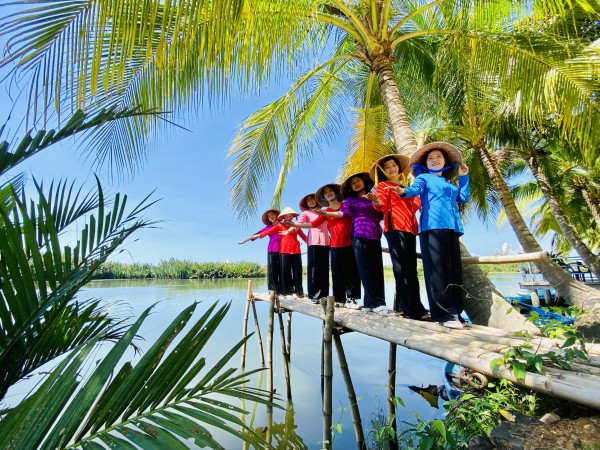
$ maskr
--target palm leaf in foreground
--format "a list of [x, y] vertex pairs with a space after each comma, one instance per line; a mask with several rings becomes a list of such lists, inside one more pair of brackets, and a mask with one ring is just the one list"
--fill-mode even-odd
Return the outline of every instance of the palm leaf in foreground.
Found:
[[211, 336], [221, 323], [231, 304], [227, 304], [217, 309], [214, 303], [173, 348], [171, 344], [190, 320], [197, 304], [194, 303], [181, 312], [170, 324], [143, 357], [135, 365], [130, 361], [122, 363], [122, 357], [152, 308], [147, 309], [84, 380], [79, 382], [80, 375], [91, 363], [86, 357], [92, 347], [92, 343], [72, 354], [53, 371], [45, 382], [34, 394], [8, 413], [0, 423], [0, 447], [9, 449], [46, 448], [100, 448], [99, 442], [114, 448], [134, 448], [132, 443], [143, 448], [187, 448], [184, 440], [193, 440], [197, 446], [219, 449], [223, 448], [207, 429], [207, 425], [221, 429], [260, 448], [261, 438], [244, 424], [238, 416], [247, 412], [227, 402], [222, 398], [243, 399], [272, 405], [266, 392], [242, 386], [255, 371], [238, 374], [225, 367], [246, 339], [239, 342], [209, 370], [203, 371], [207, 362], [200, 355]]
[[[126, 208], [128, 198], [115, 195], [114, 199], [106, 199], [98, 182], [97, 191], [81, 196], [66, 188], [66, 183], [58, 183], [54, 197], [45, 193], [41, 186], [37, 186], [39, 197], [37, 202], [27, 200], [24, 195], [13, 194], [11, 202], [0, 203], [0, 275], [4, 280], [0, 292], [0, 363], [2, 369], [0, 380], [0, 399], [4, 396], [10, 386], [53, 358], [81, 347], [89, 340], [106, 339], [118, 339], [124, 331], [119, 321], [109, 315], [94, 302], [73, 302], [78, 290], [90, 280], [94, 272], [132, 233], [153, 223], [140, 217], [152, 203], [146, 198], [129, 212]], [[61, 241], [61, 232], [89, 215], [74, 246], [64, 245]]]

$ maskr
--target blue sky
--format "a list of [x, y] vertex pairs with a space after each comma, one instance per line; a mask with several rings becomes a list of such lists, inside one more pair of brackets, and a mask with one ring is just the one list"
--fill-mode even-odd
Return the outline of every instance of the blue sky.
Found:
[[[238, 246], [238, 242], [261, 228], [260, 213], [269, 207], [275, 181], [264, 185], [260, 211], [250, 224], [238, 223], [229, 203], [229, 191], [226, 184], [228, 161], [226, 155], [238, 128], [247, 116], [286, 91], [289, 84], [283, 79], [277, 86], [274, 82], [259, 96], [240, 99], [218, 108], [206, 107], [195, 115], [179, 113], [171, 119], [191, 131], [172, 128], [163, 130], [153, 142], [146, 163], [133, 178], [116, 181], [107, 176], [106, 170], [96, 170], [80, 151], [76, 142], [70, 141], [53, 147], [25, 161], [16, 169], [47, 183], [53, 180], [66, 179], [91, 188], [95, 187], [94, 170], [99, 176], [106, 193], [120, 192], [127, 194], [132, 207], [154, 190], [154, 199], [162, 199], [149, 210], [147, 218], [164, 221], [156, 228], [139, 231], [113, 259], [125, 262], [147, 262], [154, 263], [171, 258], [205, 261], [234, 261], [247, 260], [264, 262], [267, 241], [257, 241]], [[338, 171], [343, 164], [348, 140], [344, 128], [347, 122], [340, 118], [341, 133], [338, 142], [322, 143], [310, 161], [305, 161], [289, 175], [282, 203], [297, 209], [300, 198], [327, 183], [335, 181]], [[484, 225], [476, 218], [467, 223], [464, 240], [471, 253], [478, 255], [493, 255], [505, 242], [516, 252], [520, 247], [510, 226], [498, 231], [495, 224]], [[0, 86], [0, 125], [6, 122], [12, 102], [6, 91], [7, 79]], [[17, 104], [2, 140], [15, 135], [17, 122], [23, 116], [25, 106], [22, 102]]]
[[[153, 144], [145, 166], [131, 180], [111, 181], [104, 170], [97, 171], [108, 193], [122, 192], [128, 195], [132, 206], [155, 189], [154, 198], [162, 199], [149, 210], [147, 217], [163, 221], [158, 228], [140, 231], [114, 259], [125, 262], [146, 262], [155, 263], [170, 257], [200, 261], [249, 260], [263, 262], [267, 241], [257, 241], [238, 246], [238, 242], [262, 227], [259, 214], [251, 224], [239, 224], [229, 204], [229, 192], [226, 184], [228, 161], [226, 154], [240, 124], [249, 114], [279, 94], [274, 88], [262, 97], [238, 102], [226, 107], [201, 113], [198, 118], [188, 118], [177, 121], [191, 131], [177, 130], [163, 131]], [[347, 142], [343, 136], [338, 142], [323, 145], [310, 161], [305, 162], [291, 174], [283, 196], [283, 203], [297, 209], [299, 198], [325, 184], [334, 180], [344, 160]], [[94, 186], [92, 166], [77, 149], [77, 144], [70, 141], [62, 146], [56, 146], [31, 158], [19, 167], [19, 171], [24, 171], [40, 180], [73, 179], [90, 187]], [[485, 226], [475, 219], [467, 222], [464, 240], [471, 253], [481, 255], [493, 255], [505, 241], [516, 251], [520, 248], [510, 227], [497, 231], [495, 224]], [[261, 211], [269, 207], [273, 187], [271, 183], [265, 186], [261, 201]], [[7, 104], [6, 93], [0, 92], [0, 104]]]

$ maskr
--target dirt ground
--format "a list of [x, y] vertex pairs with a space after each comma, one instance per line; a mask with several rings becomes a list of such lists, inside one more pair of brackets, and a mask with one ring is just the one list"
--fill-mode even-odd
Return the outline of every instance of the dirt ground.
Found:
[[539, 425], [525, 440], [523, 450], [573, 450], [586, 449], [593, 450], [600, 449], [600, 417], [587, 417], [570, 420], [560, 420], [548, 425]]

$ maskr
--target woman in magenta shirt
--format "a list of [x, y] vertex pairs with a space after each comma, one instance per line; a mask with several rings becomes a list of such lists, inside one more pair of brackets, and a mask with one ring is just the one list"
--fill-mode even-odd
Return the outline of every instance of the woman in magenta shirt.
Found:
[[[282, 236], [278, 233], [269, 234], [269, 242], [267, 250], [267, 275], [268, 289], [277, 293], [281, 293], [281, 282], [280, 284], [281, 268], [280, 247]], [[249, 241], [253, 241], [259, 238], [259, 234], [269, 230], [279, 223], [278, 218], [280, 211], [276, 209], [269, 209], [262, 214], [262, 221], [266, 226], [238, 244], [243, 244]]]

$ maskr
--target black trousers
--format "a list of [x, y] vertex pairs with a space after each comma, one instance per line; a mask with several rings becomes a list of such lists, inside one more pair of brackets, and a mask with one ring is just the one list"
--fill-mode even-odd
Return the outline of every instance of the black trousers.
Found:
[[329, 295], [329, 246], [313, 245], [309, 245], [307, 248], [307, 282], [308, 294], [310, 298], [318, 299]]
[[416, 236], [409, 232], [394, 230], [389, 230], [385, 235], [388, 244], [395, 281], [395, 288], [394, 311], [403, 310], [410, 318], [417, 319], [425, 315], [427, 312], [421, 301], [417, 269], [416, 244]]
[[432, 320], [440, 322], [451, 320], [457, 320], [464, 308], [464, 293], [462, 283], [462, 269], [459, 240], [459, 234], [449, 229], [436, 229], [420, 233], [420, 244], [426, 285]]
[[344, 247], [331, 247], [331, 267], [333, 290], [333, 294], [336, 302], [344, 303], [346, 298], [361, 299], [361, 281], [355, 255], [352, 245]]
[[273, 291], [277, 293], [281, 293], [281, 285], [280, 281], [281, 271], [281, 257], [279, 252], [268, 252], [267, 257], [267, 272], [268, 290]]
[[287, 254], [283, 253], [281, 256], [281, 294], [286, 295], [294, 294], [303, 295], [302, 276], [302, 263], [300, 254]]
[[384, 279], [381, 241], [377, 239], [353, 238], [353, 246], [362, 284], [364, 289], [364, 299], [363, 303], [365, 308], [374, 308], [385, 305]]

